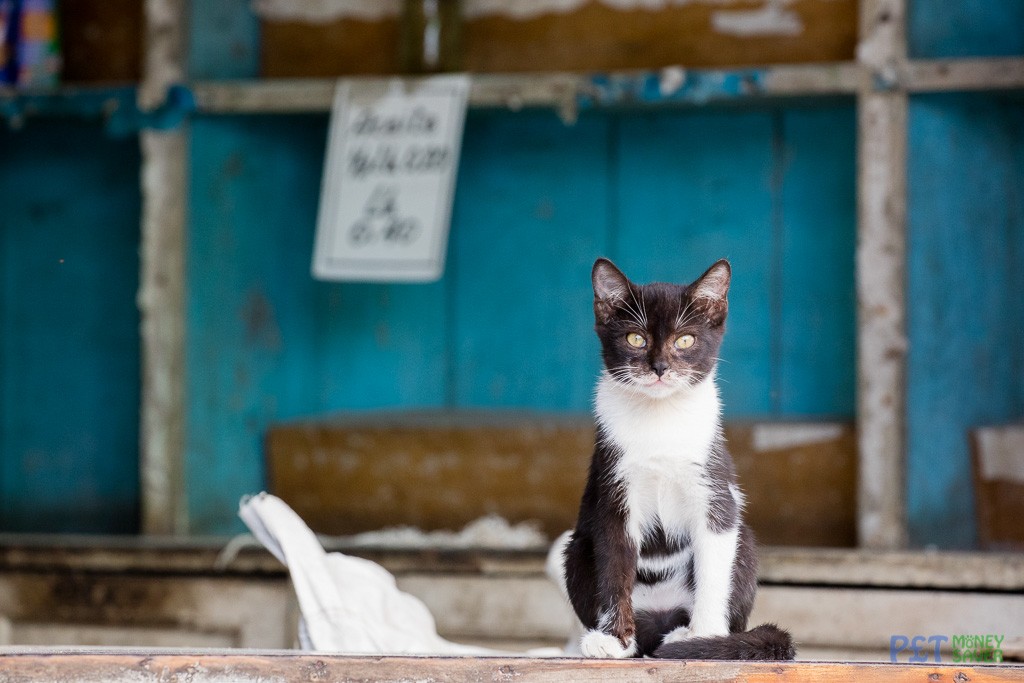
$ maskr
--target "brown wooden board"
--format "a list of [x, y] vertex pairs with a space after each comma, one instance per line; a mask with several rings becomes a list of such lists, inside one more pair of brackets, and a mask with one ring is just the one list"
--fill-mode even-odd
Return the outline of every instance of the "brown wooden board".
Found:
[[69, 83], [136, 82], [141, 75], [142, 13], [143, 3], [136, 0], [65, 0], [59, 3], [59, 14], [63, 60], [62, 80]]
[[[569, 13], [549, 13], [525, 19], [493, 14], [468, 18], [464, 26], [464, 69], [473, 72], [510, 72], [563, 70], [596, 71], [657, 68], [666, 66], [719, 67], [777, 63], [831, 62], [853, 60], [856, 40], [857, 0], [796, 0], [784, 8], [798, 17], [802, 30], [796, 35], [733, 35], [714, 29], [712, 16], [719, 11], [751, 11], [765, 8], [765, 2], [738, 0], [734, 3], [677, 3], [658, 10], [621, 11], [592, 1]], [[262, 21], [262, 67], [264, 77], [300, 77], [398, 73], [399, 64], [400, 21], [391, 16], [374, 22], [347, 18], [322, 23], [270, 20]]]
[[[1000, 427], [988, 427], [976, 430], [971, 436], [972, 462], [977, 526], [979, 541], [983, 548], [1003, 550], [1024, 550], [1024, 481], [1012, 479], [1005, 472], [1000, 475], [987, 473], [986, 470], [999, 468], [985, 467], [983, 461], [989, 459], [1016, 460], [1017, 475], [1024, 473], [1024, 451], [1013, 449], [1024, 443], [1024, 425]], [[1016, 434], [1016, 439], [1006, 438]]]
[[[438, 412], [340, 418], [275, 426], [269, 431], [266, 447], [269, 489], [289, 503], [315, 531], [328, 534], [348, 534], [399, 525], [413, 525], [427, 530], [456, 529], [485, 514], [496, 513], [513, 522], [536, 520], [550, 538], [573, 526], [593, 445], [593, 427], [590, 419], [513, 413], [450, 413]], [[847, 547], [855, 543], [855, 440], [851, 425], [729, 424], [725, 434], [737, 464], [741, 485], [747, 495], [747, 518], [762, 544]]]
[[895, 683], [982, 683], [1024, 680], [1024, 666], [931, 664], [724, 662], [684, 661], [437, 657], [339, 656], [335, 655], [244, 652], [192, 654], [136, 651], [128, 653], [50, 653], [0, 654], [0, 681], [7, 683], [100, 681], [141, 683], [147, 681], [187, 681], [194, 683], [231, 680], [237, 682], [278, 680], [285, 681], [515, 681], [523, 683], [530, 681], [691, 681], [802, 682], [837, 680]]

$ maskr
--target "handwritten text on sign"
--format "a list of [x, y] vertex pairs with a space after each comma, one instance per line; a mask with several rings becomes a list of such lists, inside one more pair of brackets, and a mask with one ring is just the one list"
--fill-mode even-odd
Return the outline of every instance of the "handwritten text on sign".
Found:
[[319, 279], [378, 281], [431, 281], [442, 277], [453, 194], [469, 84], [467, 76], [448, 75], [416, 80], [343, 80], [338, 83], [329, 135], [312, 272]]

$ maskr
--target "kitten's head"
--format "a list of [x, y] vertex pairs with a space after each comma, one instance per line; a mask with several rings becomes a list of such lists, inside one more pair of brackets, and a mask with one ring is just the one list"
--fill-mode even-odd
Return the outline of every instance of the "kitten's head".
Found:
[[698, 384], [714, 370], [724, 331], [728, 307], [727, 296], [732, 271], [727, 260], [719, 260], [691, 285], [657, 283], [639, 285], [631, 282], [611, 261], [601, 258], [595, 262], [592, 273], [596, 332], [601, 342], [604, 365], [612, 379], [645, 395], [657, 398], [668, 396], [684, 388]]

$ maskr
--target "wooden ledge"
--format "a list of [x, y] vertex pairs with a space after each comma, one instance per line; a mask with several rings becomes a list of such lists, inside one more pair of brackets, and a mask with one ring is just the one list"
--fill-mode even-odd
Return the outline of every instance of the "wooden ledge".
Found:
[[211, 653], [120, 651], [34, 651], [0, 653], [0, 679], [14, 683], [33, 681], [100, 681], [141, 683], [147, 681], [231, 682], [239, 683], [273, 680], [304, 681], [517, 681], [653, 681], [802, 681], [841, 680], [930, 683], [937, 681], [977, 683], [1024, 680], [1024, 666], [938, 664], [722, 662], [690, 661], [549, 659], [515, 658], [351, 656], [245, 651]]
[[[764, 584], [1016, 592], [1024, 592], [1024, 553], [909, 551], [882, 551], [843, 549], [761, 547], [759, 580]], [[107, 574], [144, 574], [197, 576], [284, 577], [286, 568], [254, 541], [228, 558], [222, 552], [229, 539], [211, 538], [178, 539], [145, 537], [47, 536], [0, 534], [0, 572], [77, 572]], [[340, 539], [323, 539], [326, 549], [370, 559], [396, 574], [452, 574], [494, 576], [543, 576], [546, 550], [514, 550], [438, 548], [406, 549], [362, 546]]]

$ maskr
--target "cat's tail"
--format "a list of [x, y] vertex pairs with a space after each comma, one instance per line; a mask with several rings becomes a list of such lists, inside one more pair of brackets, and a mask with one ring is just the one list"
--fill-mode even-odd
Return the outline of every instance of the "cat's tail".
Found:
[[795, 656], [795, 651], [790, 633], [774, 624], [766, 623], [748, 631], [713, 637], [697, 637], [662, 645], [654, 651], [653, 656], [657, 658], [670, 659], [743, 660], [792, 660]]

